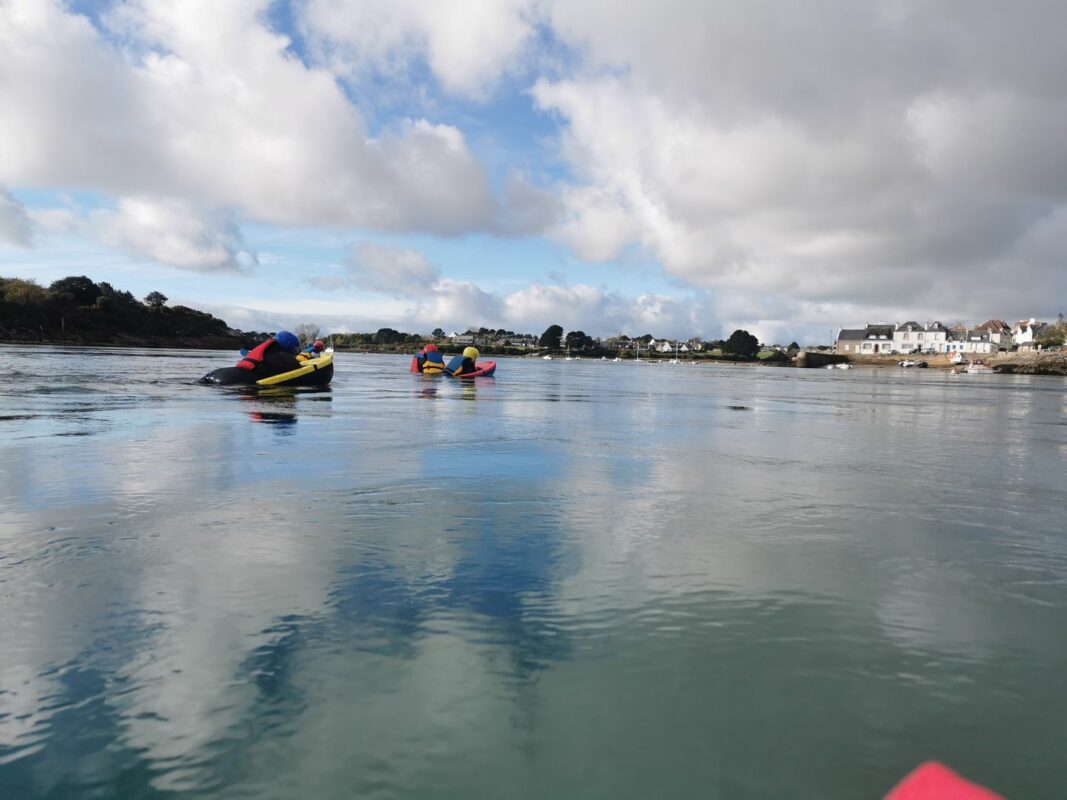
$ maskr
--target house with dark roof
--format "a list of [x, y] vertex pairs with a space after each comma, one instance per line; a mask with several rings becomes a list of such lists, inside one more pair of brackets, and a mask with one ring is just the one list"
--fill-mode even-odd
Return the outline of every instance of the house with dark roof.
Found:
[[834, 343], [833, 352], [845, 355], [858, 355], [860, 351], [860, 342], [863, 341], [863, 327], [844, 327], [838, 334], [838, 341]]
[[1012, 345], [1012, 328], [1004, 321], [997, 319], [990, 319], [973, 329], [978, 332], [989, 334], [989, 338], [992, 343], [996, 344], [999, 350], [1008, 350]]
[[865, 334], [865, 329], [840, 329], [835, 346], [835, 352], [839, 354], [854, 355], [859, 354], [859, 345], [863, 341]]
[[873, 325], [868, 324], [864, 329], [842, 329], [838, 335], [836, 352], [840, 354], [857, 355], [877, 354], [892, 352], [894, 330], [895, 326], [879, 324]]

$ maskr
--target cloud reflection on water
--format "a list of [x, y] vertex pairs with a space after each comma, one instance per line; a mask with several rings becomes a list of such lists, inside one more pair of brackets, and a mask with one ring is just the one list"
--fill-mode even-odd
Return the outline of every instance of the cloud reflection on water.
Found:
[[[1003, 775], [1050, 774], [1046, 743], [1065, 715], [1052, 665], [1067, 655], [1051, 634], [1062, 620], [1067, 554], [1049, 509], [1026, 504], [1034, 490], [1063, 499], [1054, 477], [1062, 444], [1033, 431], [1043, 395], [992, 413], [997, 423], [961, 439], [945, 425], [970, 398], [931, 380], [920, 389], [877, 375], [847, 384], [808, 374], [713, 369], [601, 372], [611, 367], [508, 364], [512, 379], [476, 387], [442, 382], [430, 404], [409, 374], [369, 384], [382, 360], [353, 363], [326, 403], [301, 395], [278, 404], [215, 393], [189, 394], [160, 407], [112, 409], [105, 429], [74, 446], [55, 437], [0, 447], [0, 464], [17, 479], [0, 488], [4, 578], [0, 641], [16, 643], [0, 656], [0, 778], [40, 790], [128, 776], [136, 790], [330, 795], [334, 791], [423, 797], [434, 786], [465, 786], [476, 796], [512, 784], [540, 797], [586, 783], [624, 797], [705, 785], [735, 796], [764, 796], [802, 778], [813, 796], [831, 796], [835, 786], [873, 786], [945, 747], [960, 766], [994, 764], [1013, 753]], [[248, 404], [300, 419], [291, 437], [246, 421]], [[1026, 729], [1022, 719], [1040, 707], [1050, 721]], [[1005, 729], [975, 730], [992, 714], [1010, 722]], [[956, 474], [956, 463], [984, 465]], [[64, 742], [82, 741], [76, 758]], [[752, 412], [729, 411], [740, 399]]]

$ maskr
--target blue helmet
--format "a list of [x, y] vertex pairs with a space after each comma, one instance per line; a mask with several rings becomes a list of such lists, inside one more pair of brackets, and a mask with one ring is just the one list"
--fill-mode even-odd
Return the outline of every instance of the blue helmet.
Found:
[[275, 339], [280, 346], [289, 353], [296, 354], [300, 349], [300, 342], [296, 335], [288, 331], [279, 331], [275, 337]]

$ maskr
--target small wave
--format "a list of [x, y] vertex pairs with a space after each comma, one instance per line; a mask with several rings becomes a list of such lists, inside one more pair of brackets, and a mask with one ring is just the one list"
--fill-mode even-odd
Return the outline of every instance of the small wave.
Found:
[[106, 390], [78, 384], [67, 384], [59, 386], [39, 385], [35, 387], [34, 391], [39, 394], [106, 394]]

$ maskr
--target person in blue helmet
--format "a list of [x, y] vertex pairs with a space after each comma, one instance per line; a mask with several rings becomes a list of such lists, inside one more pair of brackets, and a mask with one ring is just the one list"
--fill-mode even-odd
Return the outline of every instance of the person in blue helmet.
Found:
[[476, 362], [480, 354], [476, 347], [468, 346], [463, 351], [461, 355], [455, 355], [444, 369], [449, 374], [457, 377], [477, 371], [478, 369]]
[[308, 344], [297, 356], [298, 360], [305, 361], [315, 359], [322, 355], [325, 348], [324, 342], [320, 339], [316, 339], [313, 343]]
[[236, 367], [253, 371], [258, 378], [269, 377], [300, 368], [303, 364], [295, 357], [300, 350], [300, 343], [296, 335], [288, 331], [279, 331], [275, 336], [255, 347], [237, 363]]

